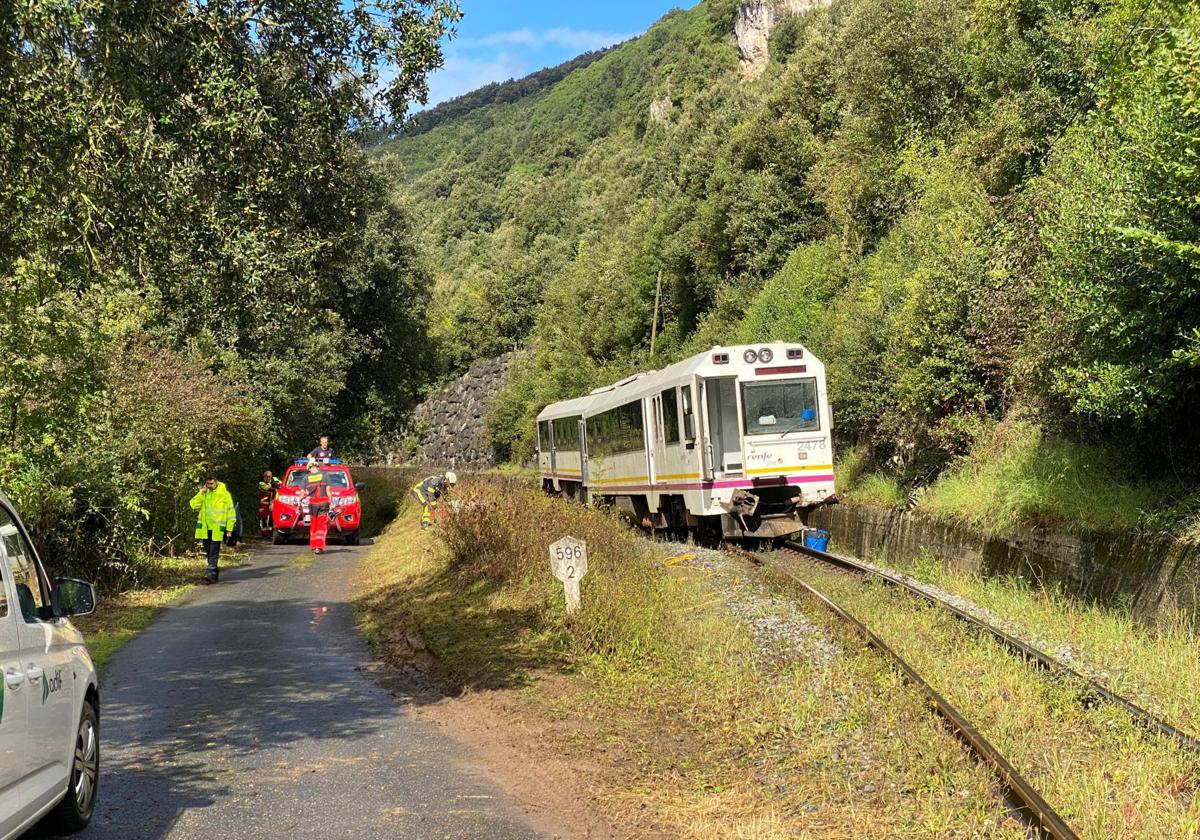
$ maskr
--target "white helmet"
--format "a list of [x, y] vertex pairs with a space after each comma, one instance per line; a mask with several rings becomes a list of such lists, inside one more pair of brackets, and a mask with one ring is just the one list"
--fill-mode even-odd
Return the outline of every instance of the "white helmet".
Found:
[[444, 478], [447, 483], [452, 486], [457, 484], [458, 478], [455, 472], [451, 471], [447, 471], [444, 475]]

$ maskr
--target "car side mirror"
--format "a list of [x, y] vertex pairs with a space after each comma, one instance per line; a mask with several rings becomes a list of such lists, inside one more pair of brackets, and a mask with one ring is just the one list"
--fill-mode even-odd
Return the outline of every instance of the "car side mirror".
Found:
[[96, 609], [97, 598], [94, 586], [90, 583], [82, 580], [71, 578], [57, 578], [54, 582], [51, 592], [51, 603], [53, 614], [57, 617], [72, 617], [88, 615], [94, 613]]
[[356, 491], [362, 491], [367, 486], [366, 482], [357, 482], [354, 486]]

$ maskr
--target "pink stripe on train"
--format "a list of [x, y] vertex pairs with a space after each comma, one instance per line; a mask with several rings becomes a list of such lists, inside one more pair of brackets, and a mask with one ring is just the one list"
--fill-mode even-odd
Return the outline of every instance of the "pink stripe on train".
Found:
[[[664, 482], [654, 485], [603, 486], [593, 488], [597, 493], [656, 491], [667, 489], [674, 490], [697, 490], [778, 486], [782, 484], [793, 485], [834, 481], [834, 474], [810, 476], [808, 475], [784, 477], [757, 479], [734, 479], [707, 481], [696, 483], [680, 483]], [[553, 476], [543, 474], [543, 478], [553, 478]], [[558, 478], [568, 478], [566, 475]]]

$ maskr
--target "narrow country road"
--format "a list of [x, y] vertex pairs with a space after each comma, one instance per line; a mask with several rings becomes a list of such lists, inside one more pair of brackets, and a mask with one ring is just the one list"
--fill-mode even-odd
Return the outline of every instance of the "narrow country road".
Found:
[[365, 550], [336, 546], [313, 563], [303, 546], [261, 548], [247, 567], [223, 571], [221, 584], [196, 591], [183, 605], [169, 609], [111, 660], [103, 674], [101, 730], [104, 750], [99, 805], [92, 825], [81, 838], [526, 838], [539, 836], [517, 807], [492, 785], [464, 765], [464, 750], [431, 726], [414, 720], [393, 697], [357, 669], [370, 655], [355, 628], [349, 597], [354, 565]]

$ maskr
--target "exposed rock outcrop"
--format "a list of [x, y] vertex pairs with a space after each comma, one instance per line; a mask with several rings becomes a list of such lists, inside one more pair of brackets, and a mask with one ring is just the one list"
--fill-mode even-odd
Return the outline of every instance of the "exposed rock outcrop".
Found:
[[748, 80], [758, 79], [770, 61], [769, 42], [770, 35], [776, 24], [785, 17], [800, 15], [815, 7], [827, 5], [831, 0], [747, 0], [737, 10], [734, 27], [739, 53], [741, 74]]
[[654, 100], [650, 103], [649, 110], [649, 117], [652, 122], [665, 126], [671, 125], [671, 116], [673, 104], [669, 94], [662, 97]]
[[510, 352], [499, 357], [475, 362], [466, 373], [433, 394], [415, 410], [399, 451], [386, 453], [384, 458], [389, 464], [398, 463], [464, 470], [480, 470], [494, 465], [498, 462], [486, 436], [486, 416], [491, 403], [501, 388], [514, 353]]

